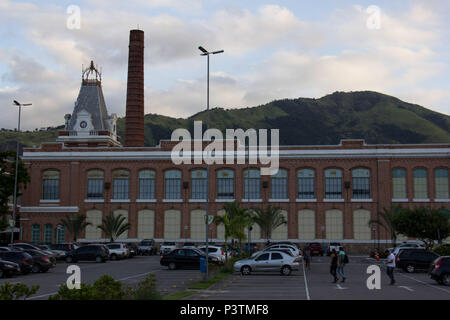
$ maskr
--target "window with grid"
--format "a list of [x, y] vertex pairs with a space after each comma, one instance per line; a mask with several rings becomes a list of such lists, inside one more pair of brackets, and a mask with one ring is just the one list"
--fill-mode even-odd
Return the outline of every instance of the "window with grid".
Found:
[[118, 200], [128, 200], [129, 198], [129, 172], [125, 170], [117, 170], [113, 172], [113, 199]]
[[427, 170], [425, 169], [416, 169], [413, 171], [414, 183], [414, 198], [417, 199], [424, 199], [428, 198], [427, 185]]
[[43, 188], [42, 199], [45, 200], [58, 200], [59, 198], [59, 172], [57, 171], [52, 170], [48, 170], [43, 173]]
[[288, 216], [287, 211], [283, 210], [281, 212], [282, 217], [283, 216], [284, 216], [286, 223], [279, 226], [275, 229], [272, 232], [272, 239], [277, 240], [287, 240], [288, 238]]
[[234, 199], [234, 172], [231, 170], [220, 170], [217, 174], [217, 195], [218, 199]]
[[152, 210], [142, 210], [138, 212], [138, 238], [141, 239], [150, 239], [154, 237], [154, 211]]
[[165, 199], [181, 199], [181, 171], [177, 170], [169, 170], [165, 172]]
[[65, 226], [63, 224], [59, 224], [57, 227], [57, 230], [56, 243], [64, 243], [65, 241]]
[[53, 228], [52, 224], [46, 224], [44, 228], [44, 243], [49, 244], [53, 243], [52, 242], [52, 234]]
[[87, 176], [87, 199], [103, 199], [103, 193], [104, 175], [103, 171], [99, 170], [89, 170]]
[[353, 223], [354, 235], [354, 239], [361, 240], [370, 240], [372, 237], [372, 233], [371, 228], [368, 223], [369, 223], [370, 219], [370, 213], [368, 210], [358, 209], [360, 210], [355, 210], [353, 213]]
[[32, 226], [31, 241], [34, 243], [40, 243], [40, 225], [38, 224], [33, 224]]
[[271, 199], [286, 199], [288, 198], [287, 193], [287, 170], [283, 169], [279, 169], [277, 174], [271, 176]]
[[312, 240], [316, 238], [315, 233], [315, 214], [313, 210], [305, 209], [304, 210], [300, 210], [298, 213], [298, 238], [301, 239], [308, 239]]
[[328, 199], [342, 199], [342, 171], [339, 169], [327, 169], [325, 172], [325, 198]]
[[255, 169], [244, 170], [244, 199], [260, 199], [260, 171]]
[[141, 170], [139, 173], [139, 199], [155, 199], [155, 177], [156, 175], [154, 170]]
[[438, 199], [448, 199], [449, 197], [449, 189], [448, 170], [446, 169], [436, 169], [435, 172], [435, 198]]
[[352, 170], [352, 187], [353, 199], [370, 199], [370, 172], [368, 169], [364, 169], [360, 168], [362, 169], [356, 169]]
[[181, 212], [177, 210], [167, 210], [164, 214], [164, 238], [167, 239], [178, 239], [180, 238], [181, 216]]
[[205, 170], [193, 170], [191, 173], [191, 199], [207, 199], [207, 171]]
[[206, 213], [206, 211], [202, 210], [192, 210], [190, 214], [190, 238], [193, 239], [205, 239], [205, 222], [204, 217]]
[[338, 240], [343, 239], [343, 216], [342, 211], [338, 210], [328, 210], [325, 212], [326, 218], [326, 238], [329, 239], [334, 240]]
[[393, 193], [393, 199], [405, 199], [407, 198], [406, 187], [406, 170], [402, 169], [394, 169], [392, 172]]
[[298, 170], [298, 199], [314, 199], [315, 197], [315, 175], [313, 170], [309, 169], [300, 169], [302, 170]]

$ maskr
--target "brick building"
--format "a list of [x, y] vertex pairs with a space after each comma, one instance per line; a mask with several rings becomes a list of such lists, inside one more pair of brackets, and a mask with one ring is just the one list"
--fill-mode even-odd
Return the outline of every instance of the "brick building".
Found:
[[[260, 165], [209, 165], [209, 181], [207, 185], [205, 165], [175, 165], [171, 159], [171, 151], [175, 142], [163, 141], [156, 147], [143, 147], [143, 31], [132, 30], [130, 36], [125, 145], [121, 145], [116, 133], [116, 115], [108, 115], [101, 88], [101, 76], [93, 64], [84, 72], [80, 92], [72, 115], [66, 115], [66, 126], [55, 143], [44, 143], [38, 148], [24, 149], [23, 157], [31, 177], [31, 182], [22, 197], [20, 210], [22, 221], [22, 240], [37, 242], [58, 242], [70, 240], [70, 236], [61, 226], [61, 219], [69, 214], [85, 214], [93, 226], [86, 229], [80, 241], [103, 241], [105, 237], [95, 226], [101, 223], [102, 217], [112, 212], [124, 215], [131, 224], [131, 229], [121, 236], [122, 240], [135, 242], [144, 238], [153, 238], [159, 241], [202, 242], [205, 237], [204, 219], [207, 195], [209, 195], [209, 215], [223, 214], [223, 204], [236, 200], [249, 207], [264, 207], [270, 204], [281, 208], [288, 222], [273, 232], [272, 239], [299, 242], [326, 242], [339, 241], [349, 247], [370, 247], [390, 242], [390, 235], [380, 228], [373, 230], [367, 221], [377, 217], [376, 213], [397, 203], [407, 207], [422, 206], [450, 209], [449, 184], [450, 144], [392, 145], [368, 145], [362, 140], [344, 140], [337, 146], [281, 146], [279, 152], [279, 172], [274, 176], [260, 175]], [[223, 242], [224, 229], [211, 224], [209, 237], [212, 241]], [[257, 225], [253, 228], [250, 239], [255, 242], [265, 242]]]

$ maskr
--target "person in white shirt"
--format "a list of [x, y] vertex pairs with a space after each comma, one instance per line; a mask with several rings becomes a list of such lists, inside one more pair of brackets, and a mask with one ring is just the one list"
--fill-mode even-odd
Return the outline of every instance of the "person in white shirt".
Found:
[[387, 274], [391, 280], [390, 284], [393, 285], [395, 284], [394, 274], [395, 264], [395, 255], [388, 250], [386, 250], [386, 252], [388, 255], [387, 260], [386, 258]]

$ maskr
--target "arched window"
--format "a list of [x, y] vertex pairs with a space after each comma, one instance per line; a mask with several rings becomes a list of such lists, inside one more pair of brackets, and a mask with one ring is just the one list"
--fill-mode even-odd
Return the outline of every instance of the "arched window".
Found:
[[393, 193], [393, 199], [405, 199], [407, 198], [406, 187], [406, 170], [404, 169], [394, 169], [392, 172]]
[[288, 215], [287, 211], [283, 210], [281, 212], [282, 217], [283, 216], [284, 216], [286, 223], [279, 226], [275, 229], [272, 232], [272, 239], [277, 240], [287, 240], [288, 238]]
[[260, 171], [256, 169], [250, 169], [244, 171], [244, 199], [260, 199]]
[[427, 170], [425, 169], [416, 169], [413, 171], [414, 183], [414, 198], [417, 199], [427, 199], [428, 197], [427, 184]]
[[156, 175], [154, 170], [142, 170], [140, 171], [139, 172], [139, 199], [155, 199], [155, 177]]
[[234, 199], [234, 174], [233, 170], [223, 169], [224, 170], [219, 170], [217, 173], [217, 198], [220, 199]]
[[300, 169], [302, 170], [298, 170], [297, 177], [298, 175], [298, 199], [315, 199], [315, 174], [314, 170], [308, 169]]
[[312, 240], [316, 238], [315, 233], [315, 214], [313, 210], [308, 209], [304, 209], [299, 211], [298, 212], [298, 238], [301, 239], [308, 240]]
[[43, 186], [42, 191], [42, 199], [45, 200], [59, 200], [59, 182], [60, 178], [59, 171], [53, 170], [48, 170], [43, 172], [42, 185]]
[[190, 212], [190, 237], [191, 239], [204, 240], [205, 238], [205, 226], [204, 217], [207, 211], [198, 209]]
[[101, 170], [89, 170], [87, 176], [87, 199], [93, 199], [91, 200], [99, 199], [103, 199], [103, 192], [104, 176], [104, 172]]
[[96, 210], [88, 210], [86, 213], [86, 222], [90, 222], [91, 224], [86, 227], [85, 232], [85, 239], [90, 239], [92, 240], [101, 238], [102, 232], [97, 226], [98, 226], [102, 224], [102, 211]]
[[41, 235], [40, 226], [39, 224], [33, 224], [32, 227], [31, 237], [31, 241], [34, 243], [40, 243], [40, 239]]
[[338, 169], [328, 169], [326, 170], [325, 171], [325, 198], [328, 199], [342, 199], [342, 170]]
[[46, 224], [44, 230], [44, 243], [49, 244], [53, 243], [52, 242], [53, 228], [52, 224]]
[[436, 169], [434, 174], [435, 178], [435, 199], [449, 199], [449, 189], [448, 170], [446, 169]]
[[207, 171], [205, 170], [192, 170], [191, 173], [191, 199], [199, 199], [203, 200], [207, 199]]
[[287, 193], [287, 170], [283, 169], [279, 169], [277, 173], [277, 174], [271, 176], [271, 199], [286, 199], [288, 198]]
[[129, 178], [130, 176], [129, 171], [125, 170], [115, 170], [112, 175], [113, 177], [113, 199], [116, 200], [128, 200], [129, 198]]
[[56, 231], [56, 243], [64, 243], [65, 241], [65, 225], [61, 224], [58, 224]]
[[372, 234], [371, 229], [369, 225], [370, 217], [370, 212], [367, 210], [362, 209], [358, 209], [353, 212], [353, 221], [354, 239], [361, 240], [370, 240]]
[[367, 169], [360, 168], [358, 169], [353, 169], [352, 172], [352, 187], [353, 199], [370, 199], [370, 171]]
[[180, 237], [181, 225], [181, 212], [178, 210], [166, 210], [164, 213], [164, 239], [179, 239]]
[[325, 212], [326, 222], [326, 238], [332, 240], [339, 240], [343, 239], [343, 215], [342, 211], [335, 209], [331, 209], [333, 210], [328, 210]]
[[181, 171], [177, 170], [169, 170], [165, 172], [165, 199], [181, 199], [181, 175], [182, 177]]
[[154, 237], [154, 211], [152, 210], [142, 210], [138, 212], [138, 238], [141, 239], [150, 239]]

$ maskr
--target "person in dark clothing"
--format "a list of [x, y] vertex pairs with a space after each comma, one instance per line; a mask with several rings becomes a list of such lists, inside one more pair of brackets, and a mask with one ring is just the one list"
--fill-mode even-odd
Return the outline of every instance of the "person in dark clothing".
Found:
[[337, 273], [337, 261], [338, 259], [337, 254], [335, 249], [333, 249], [330, 256], [331, 260], [330, 261], [330, 273], [334, 278], [333, 284], [334, 282], [335, 284], [338, 280]]
[[310, 270], [311, 253], [309, 246], [305, 246], [303, 251], [304, 253], [305, 268], [309, 270]]

